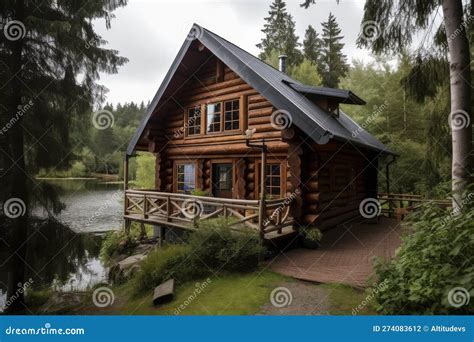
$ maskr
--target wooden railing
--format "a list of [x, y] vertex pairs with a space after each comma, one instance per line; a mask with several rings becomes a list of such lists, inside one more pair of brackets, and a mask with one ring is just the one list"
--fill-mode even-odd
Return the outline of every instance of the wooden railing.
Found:
[[382, 213], [387, 214], [389, 217], [394, 216], [400, 220], [404, 218], [404, 216], [420, 207], [425, 203], [433, 203], [441, 207], [451, 207], [451, 200], [439, 200], [423, 198], [421, 195], [406, 194], [384, 193], [378, 193], [378, 199], [380, 204], [382, 208]]
[[[265, 200], [263, 213], [264, 217], [259, 219], [260, 200], [248, 200], [220, 198], [173, 193], [159, 192], [151, 190], [125, 190], [124, 216], [126, 220], [138, 221], [146, 223], [159, 224], [195, 230], [198, 226], [198, 221], [220, 217], [230, 218], [229, 223], [235, 229], [241, 229], [245, 227], [259, 233], [263, 237], [268, 233], [274, 232], [281, 233], [283, 228], [292, 225], [293, 221], [290, 215], [290, 206], [287, 199], [283, 198], [279, 199]], [[263, 222], [260, 227], [258, 222]]]

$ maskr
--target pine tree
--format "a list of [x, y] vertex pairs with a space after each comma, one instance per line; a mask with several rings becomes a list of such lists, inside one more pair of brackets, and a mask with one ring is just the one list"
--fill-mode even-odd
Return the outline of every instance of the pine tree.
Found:
[[128, 61], [115, 51], [101, 47], [105, 42], [94, 30], [93, 20], [103, 18], [108, 29], [115, 9], [126, 4], [126, 0], [78, 1], [44, 1], [39, 3], [17, 0], [5, 0], [0, 7], [0, 22], [5, 23], [4, 36], [0, 41], [0, 59], [4, 67], [0, 69], [0, 79], [5, 80], [2, 85], [0, 109], [0, 126], [7, 127], [0, 133], [0, 178], [1, 184], [0, 203], [10, 198], [21, 200], [26, 208], [22, 215], [9, 221], [0, 216], [0, 226], [5, 226], [12, 232], [8, 237], [8, 246], [10, 254], [7, 297], [13, 299], [8, 309], [13, 312], [24, 309], [23, 291], [19, 291], [23, 283], [30, 210], [33, 198], [48, 194], [40, 191], [42, 184], [37, 182], [34, 177], [39, 168], [68, 167], [71, 151], [69, 131], [75, 120], [90, 122], [92, 105], [102, 100], [105, 89], [96, 83], [100, 72], [115, 73], [118, 67]]
[[322, 78], [323, 84], [325, 87], [337, 88], [341, 78], [345, 76], [348, 70], [347, 58], [342, 51], [344, 44], [341, 42], [344, 37], [340, 35], [341, 31], [335, 17], [330, 12], [328, 21], [322, 23], [322, 43], [321, 56], [319, 66], [319, 72]]
[[304, 57], [309, 60], [315, 65], [318, 65], [321, 54], [321, 48], [322, 42], [319, 35], [313, 27], [309, 25], [305, 33], [305, 37], [303, 43], [303, 49]]
[[261, 31], [266, 35], [257, 46], [261, 51], [259, 58], [266, 59], [270, 54], [272, 50], [276, 50], [280, 54], [284, 54], [288, 57], [287, 62], [289, 66], [299, 64], [302, 60], [302, 54], [299, 48], [300, 44], [298, 41], [299, 37], [295, 34], [295, 23], [292, 17], [286, 10], [286, 3], [282, 0], [275, 0], [270, 6], [269, 16], [265, 18], [266, 23]]

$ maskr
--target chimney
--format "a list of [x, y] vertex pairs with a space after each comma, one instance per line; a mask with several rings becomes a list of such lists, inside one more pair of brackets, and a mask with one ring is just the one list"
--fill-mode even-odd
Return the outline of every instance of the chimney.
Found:
[[287, 56], [283, 54], [279, 55], [279, 71], [285, 73], [286, 73], [286, 60]]

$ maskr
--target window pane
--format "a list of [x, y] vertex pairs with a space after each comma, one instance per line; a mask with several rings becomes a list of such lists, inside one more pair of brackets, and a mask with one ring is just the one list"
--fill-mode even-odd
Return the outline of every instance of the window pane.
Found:
[[216, 132], [220, 131], [221, 113], [221, 105], [220, 103], [216, 103], [214, 104], [208, 104], [207, 107], [207, 132]]

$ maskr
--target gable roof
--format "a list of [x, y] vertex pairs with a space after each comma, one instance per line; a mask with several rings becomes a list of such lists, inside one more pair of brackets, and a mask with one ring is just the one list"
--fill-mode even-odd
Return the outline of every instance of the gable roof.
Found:
[[305, 94], [318, 91], [328, 93], [332, 96], [338, 96], [349, 101], [352, 95], [352, 101], [362, 100], [350, 92], [336, 89], [306, 86], [295, 80], [221, 37], [198, 25], [194, 24], [187, 38], [181, 47], [173, 63], [148, 108], [144, 117], [130, 143], [127, 150], [127, 156], [132, 154], [152, 115], [173, 79], [176, 72], [193, 41], [190, 37], [195, 37], [211, 52], [247, 83], [255, 89], [278, 109], [288, 111], [294, 124], [315, 141], [322, 144], [326, 143], [331, 137], [338, 140], [347, 141], [366, 148], [388, 154], [394, 154], [379, 141], [351, 119], [348, 115], [341, 111], [338, 117], [333, 116], [311, 101]]

